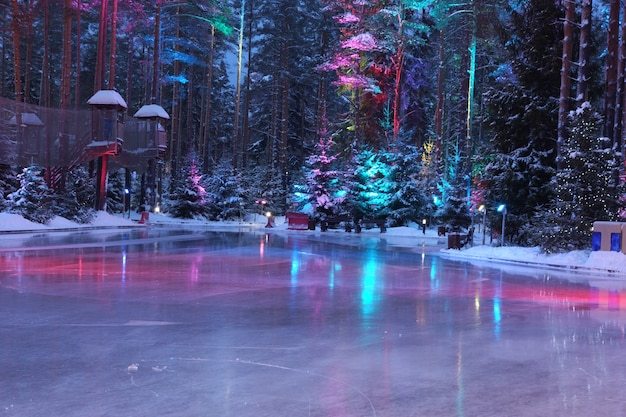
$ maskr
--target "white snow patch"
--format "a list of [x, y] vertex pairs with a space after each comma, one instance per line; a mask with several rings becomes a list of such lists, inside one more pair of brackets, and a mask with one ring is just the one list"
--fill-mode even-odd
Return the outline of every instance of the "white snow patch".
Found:
[[[619, 252], [581, 250], [560, 254], [543, 254], [539, 247], [530, 248], [513, 246], [497, 247], [478, 244], [482, 239], [482, 234], [474, 234], [474, 246], [466, 247], [461, 250], [449, 249], [441, 249], [442, 255], [458, 258], [511, 261], [539, 265], [594, 269], [601, 271], [626, 273], [626, 255]], [[89, 224], [81, 225], [57, 216], [47, 225], [30, 222], [16, 214], [0, 213], [0, 231], [29, 232], [83, 228], [90, 227], [119, 227], [138, 226], [139, 213], [132, 213], [132, 220], [98, 210], [94, 220]], [[378, 228], [364, 229], [362, 235], [371, 237], [377, 236], [388, 241], [395, 236], [404, 245], [413, 243], [420, 246], [426, 239], [440, 246], [446, 245], [447, 236], [438, 236], [435, 228], [429, 228], [424, 235], [421, 225], [412, 224], [405, 227], [388, 227], [386, 233], [381, 234]], [[267, 223], [267, 218], [259, 214], [253, 215], [245, 219], [226, 222], [212, 222], [201, 219], [186, 220], [173, 218], [162, 214], [150, 213], [149, 224], [186, 226], [227, 227], [254, 227], [263, 228]], [[287, 231], [287, 224], [283, 216], [277, 216], [274, 220], [274, 228], [268, 230], [279, 233], [322, 233], [318, 231]], [[338, 229], [332, 231], [333, 237], [340, 239], [343, 235], [348, 240], [357, 235]]]
[[113, 90], [98, 90], [87, 102], [88, 104], [93, 105], [112, 105], [121, 107], [127, 110], [127, 105], [125, 101], [117, 91]]

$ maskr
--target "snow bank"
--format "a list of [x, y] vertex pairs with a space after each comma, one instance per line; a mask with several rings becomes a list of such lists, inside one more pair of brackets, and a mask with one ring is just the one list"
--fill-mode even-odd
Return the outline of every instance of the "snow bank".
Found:
[[62, 217], [56, 216], [46, 225], [30, 221], [17, 214], [4, 213], [0, 213], [0, 232], [38, 231], [81, 228], [102, 227], [115, 227], [136, 226], [137, 222], [115, 216], [108, 213], [99, 211], [93, 221], [88, 224], [82, 224], [76, 223]]
[[[508, 261], [524, 264], [544, 265], [558, 267], [597, 269], [603, 271], [626, 273], [626, 256], [620, 252], [600, 251], [596, 252], [584, 251], [577, 251], [561, 254], [546, 254], [541, 252], [540, 248], [508, 247], [494, 247], [486, 245], [476, 245], [462, 250], [448, 249], [441, 249], [442, 255], [451, 257], [478, 260]], [[99, 211], [93, 221], [89, 224], [78, 224], [60, 217], [56, 217], [47, 225], [40, 224], [31, 222], [16, 214], [0, 213], [0, 232], [37, 231], [89, 228], [100, 227], [119, 227], [138, 226], [137, 222], [138, 218], [129, 219]], [[407, 241], [412, 242], [416, 239], [427, 239], [440, 245], [445, 242], [444, 238], [438, 236], [435, 229], [427, 229], [424, 235], [420, 224], [407, 227], [398, 227], [388, 228], [387, 233], [381, 234], [376, 227], [368, 231], [364, 230], [363, 236], [378, 236], [388, 241], [394, 237], [400, 238], [401, 244], [405, 245]], [[203, 219], [184, 220], [172, 218], [166, 215], [150, 213], [150, 224], [190, 226], [246, 226], [255, 225], [262, 228], [267, 223], [267, 219], [260, 215], [255, 215], [242, 222], [238, 221], [226, 222], [209, 222]], [[278, 232], [287, 231], [287, 225], [283, 216], [275, 218], [275, 226], [273, 230]], [[341, 230], [335, 230], [333, 236], [338, 238], [355, 236], [355, 233], [347, 233]], [[302, 233], [316, 233], [308, 231], [298, 231]], [[137, 217], [136, 212], [132, 215]]]

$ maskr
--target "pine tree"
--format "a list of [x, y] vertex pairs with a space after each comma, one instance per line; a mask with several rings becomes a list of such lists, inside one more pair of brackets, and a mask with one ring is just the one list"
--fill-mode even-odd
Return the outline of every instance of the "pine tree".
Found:
[[10, 194], [16, 191], [18, 184], [16, 180], [17, 175], [15, 173], [14, 169], [10, 165], [0, 164], [0, 212], [9, 209], [11, 204], [11, 201], [9, 197]]
[[208, 211], [207, 215], [210, 220], [232, 220], [241, 216], [242, 205], [246, 205], [244, 197], [245, 193], [242, 184], [241, 175], [232, 175], [232, 165], [229, 163], [224, 163], [215, 168], [212, 174], [206, 176], [204, 181], [206, 194], [206, 198], [208, 205]]
[[486, 205], [494, 223], [502, 219], [495, 209], [498, 204], [507, 204], [506, 235], [512, 237], [520, 244], [530, 244], [533, 237], [528, 228], [539, 207], [548, 203], [552, 197], [553, 189], [551, 182], [556, 166], [556, 145], [561, 61], [560, 61], [562, 33], [561, 27], [555, 23], [562, 19], [562, 11], [558, 4], [547, 0], [531, 0], [522, 7], [513, 11], [509, 30], [501, 31], [503, 49], [508, 53], [510, 62], [497, 68], [488, 77], [489, 86], [483, 96], [486, 111], [481, 119], [491, 146], [489, 162], [485, 167], [481, 181], [488, 186], [486, 194]]
[[469, 227], [471, 220], [469, 213], [469, 208], [467, 192], [467, 180], [458, 175], [452, 177], [450, 182], [443, 180], [440, 185], [441, 189], [445, 189], [443, 203], [439, 208], [436, 214], [440, 221], [447, 225], [465, 228]]
[[[390, 226], [400, 226], [405, 225], [409, 222], [421, 222], [422, 218], [431, 217], [433, 208], [425, 192], [427, 189], [424, 185], [425, 176], [423, 174], [424, 166], [424, 161], [421, 154], [415, 146], [400, 146], [393, 159], [391, 175], [392, 181], [397, 186], [390, 203], [388, 216], [390, 221]], [[423, 164], [415, 163], [421, 159]]]
[[355, 155], [355, 167], [353, 181], [350, 187], [350, 201], [353, 213], [356, 218], [380, 218], [388, 216], [393, 199], [398, 186], [393, 180], [391, 162], [393, 158], [391, 154], [382, 151], [376, 152], [368, 147], [364, 147]]
[[319, 139], [315, 148], [316, 152], [308, 157], [305, 168], [305, 172], [307, 184], [306, 203], [310, 204], [312, 208], [312, 216], [316, 219], [321, 219], [339, 214], [344, 201], [344, 196], [340, 189], [340, 184], [339, 180], [340, 172], [334, 169], [339, 155], [333, 152], [334, 141], [329, 134], [325, 122], [320, 130]]
[[114, 213], [122, 213], [124, 210], [124, 198], [125, 178], [123, 170], [118, 170], [109, 174], [107, 185], [107, 211]]
[[180, 168], [180, 174], [178, 178], [172, 180], [173, 190], [170, 194], [168, 203], [165, 208], [168, 213], [174, 217], [191, 219], [198, 217], [205, 217], [208, 213], [207, 202], [206, 198], [207, 194], [202, 184], [202, 176], [197, 165], [197, 160], [194, 153], [190, 153], [187, 157], [185, 162]]
[[609, 221], [616, 220], [620, 209], [619, 196], [619, 187], [615, 186], [612, 176], [613, 171], [617, 165], [615, 154], [611, 146], [611, 139], [599, 136], [602, 119], [586, 101], [577, 109], [569, 114], [569, 136], [562, 149], [562, 168], [557, 174], [555, 179], [556, 197], [551, 206], [544, 215], [538, 217], [544, 222], [545, 226], [540, 235], [540, 242], [545, 252], [560, 252], [588, 248], [591, 243], [591, 228], [595, 220]]
[[86, 224], [91, 222], [94, 218], [96, 213], [94, 200], [95, 194], [95, 179], [88, 176], [87, 170], [83, 167], [77, 167], [67, 173], [65, 190], [57, 192], [53, 196], [54, 203], [53, 208], [53, 212], [57, 215], [80, 224]]
[[469, 177], [462, 175], [460, 169], [462, 165], [461, 154], [456, 144], [449, 152], [450, 154], [447, 169], [448, 171], [446, 176], [442, 176], [437, 186], [442, 197], [439, 201], [435, 215], [443, 224], [454, 227], [469, 227], [471, 220], [469, 213], [469, 206], [468, 185]]
[[22, 173], [18, 175], [20, 186], [14, 193], [10, 194], [11, 203], [11, 212], [19, 214], [31, 221], [39, 223], [46, 224], [55, 216], [52, 205], [53, 197], [51, 190], [47, 186], [43, 177], [41, 167], [31, 166], [23, 169]]

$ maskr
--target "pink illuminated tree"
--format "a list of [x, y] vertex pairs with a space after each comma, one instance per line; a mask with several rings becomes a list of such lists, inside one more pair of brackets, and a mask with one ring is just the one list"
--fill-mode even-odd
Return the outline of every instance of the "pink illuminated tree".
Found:
[[316, 145], [314, 154], [310, 155], [307, 161], [307, 171], [306, 175], [308, 188], [308, 203], [310, 203], [315, 213], [313, 217], [322, 218], [329, 216], [339, 214], [340, 208], [344, 200], [344, 193], [341, 193], [339, 180], [340, 172], [334, 168], [339, 154], [333, 153], [334, 141], [328, 131], [328, 122], [324, 115], [322, 125], [319, 134], [319, 139]]
[[327, 7], [333, 14], [334, 19], [340, 27], [340, 47], [329, 61], [317, 68], [322, 71], [334, 71], [337, 77], [333, 84], [337, 86], [340, 94], [349, 102], [350, 108], [344, 122], [345, 130], [353, 134], [352, 142], [361, 142], [377, 144], [378, 122], [373, 111], [376, 107], [374, 98], [381, 93], [378, 81], [371, 71], [371, 63], [374, 59], [378, 48], [378, 41], [372, 33], [369, 20], [376, 12], [382, 8], [382, 1], [377, 0], [367, 1], [327, 0]]

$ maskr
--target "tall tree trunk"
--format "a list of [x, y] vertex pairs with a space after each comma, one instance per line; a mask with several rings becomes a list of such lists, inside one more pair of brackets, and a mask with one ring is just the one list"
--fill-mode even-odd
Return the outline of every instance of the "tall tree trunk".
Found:
[[239, 117], [240, 119], [241, 88], [241, 80], [243, 61], [242, 62], [243, 54], [243, 41], [245, 22], [245, 0], [241, 0], [240, 19], [238, 43], [237, 77], [236, 86], [235, 105], [235, 109], [233, 133], [233, 169], [237, 171], [238, 165], [238, 157], [240, 146]]
[[23, 101], [26, 103], [30, 103], [32, 98], [30, 93], [31, 87], [32, 58], [33, 40], [33, 23], [34, 19], [33, 12], [33, 5], [27, 3], [25, 13], [26, 27], [27, 32], [26, 37], [26, 49], [24, 67], [25, 68], [24, 75], [24, 97]]
[[[128, 35], [129, 42], [129, 46], [127, 55], [126, 78], [125, 83], [126, 101], [129, 106], [134, 98], [131, 93], [132, 91], [132, 70], [134, 62], [133, 58], [134, 54], [134, 41], [135, 27], [133, 24]], [[142, 86], [146, 85], [142, 82]]]
[[117, 41], [116, 43], [117, 33], [117, 16], [118, 0], [112, 0], [113, 8], [111, 16], [111, 44], [110, 49], [109, 68], [109, 72], [108, 89], [115, 90], [116, 58], [117, 53], [116, 49]]
[[[50, 26], [50, 21], [49, 4], [48, 0], [43, 0], [44, 16], [44, 51], [40, 93], [39, 101], [39, 105], [49, 109], [50, 105], [50, 65], [49, 61], [50, 55], [50, 44], [49, 40]], [[45, 178], [46, 184], [50, 189], [52, 186], [52, 179], [50, 171], [51, 167], [51, 149], [50, 145], [51, 141], [50, 124], [48, 120], [49, 112], [45, 112], [44, 116], [45, 142]]]
[[605, 108], [604, 112], [605, 116], [605, 121], [603, 135], [611, 139], [615, 145], [617, 142], [613, 134], [613, 127], [615, 115], [615, 109], [617, 89], [617, 73], [619, 50], [619, 18], [620, 4], [619, 0], [610, 0], [607, 48], [606, 69]]
[[[624, 99], [624, 95], [626, 63], [626, 23], [622, 18], [621, 27], [621, 32], [619, 46], [619, 52], [617, 78], [616, 108], [614, 122], [614, 135], [616, 139], [615, 150], [621, 154], [620, 163], [623, 161], [623, 135], [622, 131], [623, 127]], [[626, 3], [623, 10], [624, 17], [626, 15]], [[623, 168], [620, 165], [620, 170]]]
[[[179, 83], [174, 81], [172, 91], [172, 135], [171, 158], [171, 173], [173, 178], [179, 178], [178, 173], [180, 157], [180, 104]], [[174, 66], [174, 76], [176, 80], [179, 73], [179, 61], [175, 59]], [[175, 39], [179, 39], [180, 31], [177, 17], [176, 24]], [[175, 56], [178, 52], [180, 46], [176, 43], [174, 48]], [[178, 16], [179, 12], [179, 8], [177, 8], [176, 15]], [[171, 186], [174, 186], [173, 181]]]
[[[279, 166], [283, 187], [286, 185], [287, 160], [287, 155], [289, 135], [289, 80], [288, 76], [290, 60], [289, 59], [289, 49], [286, 40], [283, 40], [282, 55], [281, 63], [282, 67], [281, 109], [280, 138], [281, 148], [280, 153]], [[285, 24], [285, 30], [288, 30], [288, 25], [286, 21]]]
[[274, 157], [275, 153], [275, 145], [277, 138], [279, 114], [278, 108], [279, 86], [279, 81], [275, 76], [272, 80], [271, 95], [271, 104], [270, 127], [267, 151], [267, 163], [271, 168], [275, 168], [275, 163], [276, 161]]
[[[21, 68], [20, 33], [20, 9], [18, 0], [11, 0], [12, 8], [12, 19], [13, 41], [13, 49], [14, 59], [13, 63], [14, 71], [14, 85], [15, 99], [18, 104], [23, 101]], [[16, 122], [18, 126], [21, 125], [21, 115], [18, 110], [18, 118]]]
[[[70, 108], [71, 70], [72, 44], [71, 40], [72, 34], [72, 18], [73, 14], [72, 7], [72, 0], [64, 0], [64, 14], [62, 56], [62, 60], [61, 64], [62, 70], [60, 106], [61, 110], [66, 110]], [[60, 123], [59, 142], [59, 154], [63, 160], [69, 152], [69, 121], [66, 116], [67, 112], [62, 111], [62, 119]], [[57, 187], [61, 190], [65, 189], [66, 170], [70, 161], [66, 161], [62, 166], [62, 170]]]
[[[49, 0], [43, 0], [44, 18], [44, 53], [42, 65], [42, 73], [40, 87], [39, 105], [47, 108], [50, 107], [50, 40], [49, 42], [50, 25]], [[48, 174], [49, 167], [45, 170]], [[49, 124], [44, 122], [46, 126]], [[49, 182], [47, 186], [50, 186]]]
[[592, 0], [582, 0], [580, 31], [579, 52], [576, 102], [577, 106], [588, 100], [589, 61], [590, 55], [591, 27]]
[[[472, 15], [472, 28], [470, 42], [468, 50], [469, 52], [469, 62], [468, 73], [466, 123], [465, 148], [465, 169], [464, 174], [471, 178], [472, 168], [472, 158], [473, 142], [472, 135], [473, 113], [473, 107], [475, 84], [476, 61], [477, 45], [476, 25], [477, 13], [475, 6]], [[469, 189], [468, 191], [468, 198], [469, 196]]]
[[[622, 87], [621, 110], [616, 116], [622, 118], [621, 127], [621, 137], [619, 149], [622, 153], [622, 157], [619, 164], [623, 174], [626, 167], [626, 159], [624, 153], [626, 145], [626, 74], [623, 73], [626, 71], [626, 22], [622, 20], [622, 37], [620, 45], [620, 51], [622, 55], [621, 59], [622, 63], [622, 71], [619, 73], [623, 80], [619, 83]], [[626, 17], [626, 5], [625, 3], [623, 13]]]
[[71, 0], [65, 0], [64, 5], [64, 17], [62, 54], [62, 71], [61, 88], [60, 107], [62, 110], [66, 110], [70, 108], [71, 79], [72, 53], [72, 21], [73, 13]]
[[439, 53], [437, 83], [437, 99], [434, 120], [434, 129], [436, 141], [435, 154], [435, 164], [441, 159], [441, 153], [443, 134], [443, 122], [444, 100], [444, 72], [445, 68], [444, 39], [444, 33], [443, 29], [439, 29]]
[[[193, 149], [194, 153], [198, 156], [198, 145], [196, 133], [193, 122], [193, 98], [194, 100], [193, 91], [194, 90], [192, 69], [187, 66], [188, 70], [187, 71], [189, 74], [187, 86], [187, 98], [186, 123], [184, 135], [183, 135], [187, 140], [186, 144], [187, 146], [184, 150], [184, 154], [188, 153], [189, 148]], [[199, 163], [196, 160], [195, 163]]]
[[76, 68], [75, 91], [75, 97], [74, 106], [76, 110], [80, 105], [80, 82], [82, 67], [81, 42], [82, 42], [81, 21], [82, 0], [77, 0], [76, 19]]
[[563, 166], [562, 157], [562, 150], [568, 138], [567, 127], [567, 119], [570, 105], [571, 85], [571, 72], [572, 38], [573, 32], [572, 28], [575, 14], [575, 4], [573, 0], [565, 0], [564, 4], [565, 8], [565, 19], [563, 25], [563, 46], [559, 103], [558, 121], [557, 156], [556, 154], [557, 164], [557, 169], [561, 170]]
[[98, 44], [94, 85], [94, 91], [96, 92], [104, 88], [105, 70], [105, 62], [107, 31], [107, 17], [108, 15], [107, 10], [108, 0], [102, 0], [100, 12], [100, 16], [98, 38]]
[[153, 104], [157, 104], [159, 100], [159, 92], [158, 88], [159, 72], [160, 50], [161, 16], [161, 10], [160, 6], [157, 1], [157, 6], [155, 20], [154, 34], [153, 57], [152, 83], [151, 92], [151, 98], [150, 102]]
[[209, 168], [211, 159], [210, 140], [211, 112], [213, 72], [215, 45], [215, 26], [211, 25], [211, 30], [209, 56], [207, 74], [207, 79], [206, 96], [204, 100], [203, 123], [201, 124], [202, 130], [201, 136], [203, 144], [203, 157], [205, 173], [209, 172]]
[[468, 140], [467, 133], [467, 111], [470, 101], [469, 92], [470, 94], [470, 72], [468, 71], [471, 66], [471, 59], [472, 31], [468, 28], [463, 31], [462, 37], [462, 41], [465, 46], [460, 57], [460, 81], [459, 102], [463, 104], [464, 108], [459, 106], [455, 120], [455, 129], [457, 141], [457, 153], [459, 160], [455, 173], [457, 177], [462, 176], [466, 173], [467, 141]]
[[[327, 83], [324, 77], [321, 72], [318, 72], [317, 94], [316, 125], [316, 132], [320, 132], [323, 126], [324, 121], [326, 117], [326, 107], [327, 87]], [[320, 37], [320, 41], [321, 45], [319, 55], [321, 56], [325, 56], [326, 49], [327, 43], [327, 34], [326, 30], [323, 30]]]
[[405, 58], [404, 47], [404, 40], [403, 25], [405, 17], [403, 2], [400, 2], [400, 9], [398, 13], [398, 30], [397, 34], [398, 40], [398, 45], [396, 52], [392, 58], [395, 73], [394, 84], [393, 111], [393, 136], [392, 140], [393, 144], [393, 150], [395, 151], [400, 132], [401, 122], [401, 87], [403, 67]]
[[250, 5], [248, 18], [247, 61], [247, 65], [246, 80], [243, 113], [242, 144], [242, 167], [245, 169], [247, 165], [248, 154], [247, 153], [250, 141], [249, 122], [250, 93], [251, 85], [251, 70], [252, 54], [253, 20], [253, 0], [249, 0], [249, 5]]

